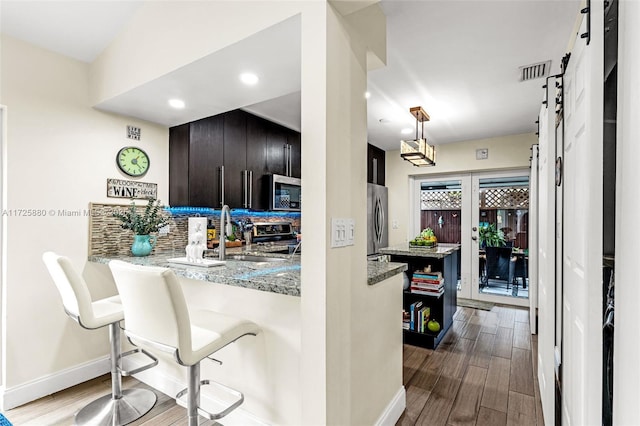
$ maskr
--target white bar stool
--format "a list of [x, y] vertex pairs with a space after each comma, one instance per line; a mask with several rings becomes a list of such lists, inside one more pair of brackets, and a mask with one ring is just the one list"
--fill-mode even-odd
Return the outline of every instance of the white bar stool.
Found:
[[[242, 393], [208, 380], [200, 380], [200, 361], [211, 356], [215, 352], [245, 335], [257, 335], [261, 330], [256, 324], [250, 321], [207, 310], [188, 310], [181, 286], [174, 272], [167, 268], [134, 265], [113, 259], [109, 264], [121, 297], [126, 319], [125, 334], [137, 344], [141, 344], [150, 350], [156, 350], [171, 353], [178, 364], [188, 367], [188, 387], [176, 394], [176, 402], [188, 410], [188, 426], [198, 426], [198, 414], [211, 420], [220, 419], [239, 406], [244, 400]], [[209, 413], [200, 407], [200, 385], [213, 384], [227, 391], [235, 396], [235, 402], [218, 413]], [[186, 395], [186, 404], [181, 398]]]
[[[121, 354], [119, 322], [125, 317], [119, 295], [95, 301], [91, 301], [91, 296], [85, 281], [75, 270], [68, 258], [47, 251], [43, 256], [43, 260], [61, 296], [65, 312], [84, 328], [92, 330], [109, 325], [112, 393], [99, 398], [81, 409], [74, 417], [75, 425], [126, 425], [145, 415], [155, 404], [157, 398], [154, 392], [146, 389], [130, 389], [122, 390], [121, 376], [134, 374], [157, 365], [158, 361], [144, 350], [136, 349]], [[140, 352], [152, 359], [152, 363], [125, 372], [121, 367], [122, 358]]]

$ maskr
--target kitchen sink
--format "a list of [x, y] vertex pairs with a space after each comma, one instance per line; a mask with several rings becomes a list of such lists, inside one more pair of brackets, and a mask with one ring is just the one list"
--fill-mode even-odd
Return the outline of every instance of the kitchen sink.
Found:
[[278, 262], [285, 261], [285, 258], [276, 257], [272, 257], [252, 255], [234, 255], [227, 258], [240, 261], [257, 262]]

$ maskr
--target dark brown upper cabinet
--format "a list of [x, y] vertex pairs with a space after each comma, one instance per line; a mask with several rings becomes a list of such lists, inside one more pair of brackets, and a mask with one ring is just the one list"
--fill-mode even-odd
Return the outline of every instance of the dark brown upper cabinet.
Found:
[[169, 134], [169, 203], [173, 206], [219, 207], [221, 198], [221, 191], [220, 168], [223, 163], [223, 118], [218, 115], [171, 128]]
[[226, 113], [170, 128], [169, 163], [169, 192], [170, 204], [174, 206], [200, 206], [218, 208], [224, 203], [233, 208], [249, 208], [259, 210], [268, 210], [269, 174], [279, 174], [300, 177], [301, 172], [300, 141], [299, 133], [241, 110], [235, 110]]
[[301, 154], [300, 133], [277, 124], [268, 122], [267, 129], [267, 165], [268, 173], [300, 178], [301, 176]]
[[190, 204], [189, 191], [189, 154], [190, 132], [190, 123], [173, 127], [169, 129], [169, 205], [174, 206], [186, 206]]
[[246, 113], [240, 110], [236, 110], [224, 114], [224, 153], [223, 172], [224, 184], [223, 188], [224, 194], [224, 204], [237, 208], [249, 208], [247, 191], [249, 191], [246, 175], [247, 138]]
[[385, 151], [373, 145], [368, 144], [367, 155], [367, 182], [385, 186]]
[[289, 129], [288, 138], [289, 150], [289, 176], [300, 178], [301, 176], [301, 134], [298, 132]]
[[268, 190], [269, 184], [267, 162], [267, 136], [264, 120], [251, 114], [246, 113], [247, 123], [247, 139], [246, 162], [246, 169], [251, 171], [251, 208], [255, 209], [264, 210], [268, 209], [269, 203]]

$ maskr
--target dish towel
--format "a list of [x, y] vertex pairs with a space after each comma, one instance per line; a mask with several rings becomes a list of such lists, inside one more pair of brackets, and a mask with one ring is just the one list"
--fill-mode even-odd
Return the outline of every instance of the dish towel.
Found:
[[6, 419], [4, 415], [0, 413], [0, 426], [12, 426], [12, 424]]

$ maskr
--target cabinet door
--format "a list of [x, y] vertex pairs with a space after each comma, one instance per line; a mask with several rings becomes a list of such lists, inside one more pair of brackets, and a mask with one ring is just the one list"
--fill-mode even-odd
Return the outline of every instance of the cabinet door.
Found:
[[291, 169], [290, 174], [292, 177], [301, 178], [301, 133], [291, 130], [288, 136], [288, 143], [290, 147], [290, 153], [291, 159], [290, 158]]
[[222, 115], [207, 118], [190, 123], [189, 162], [189, 206], [220, 207], [220, 168], [223, 163], [223, 117]]
[[286, 169], [286, 157], [285, 153], [287, 144], [288, 143], [287, 134], [284, 127], [269, 122], [265, 122], [267, 135], [267, 164], [268, 172], [274, 174], [285, 175]]
[[247, 135], [246, 168], [252, 171], [252, 182], [251, 209], [264, 210], [268, 209], [268, 198], [269, 184], [267, 162], [267, 134], [265, 125], [263, 120], [253, 115], [247, 113]]
[[240, 110], [235, 110], [224, 114], [224, 194], [225, 204], [232, 208], [245, 208], [244, 201], [245, 182], [243, 173], [246, 169], [247, 146], [246, 131], [246, 114]]
[[385, 151], [370, 144], [368, 144], [367, 155], [367, 182], [385, 186]]
[[189, 130], [190, 124], [184, 124], [182, 125], [173, 127], [169, 129], [169, 205], [174, 206], [189, 206], [189, 142], [190, 134]]

